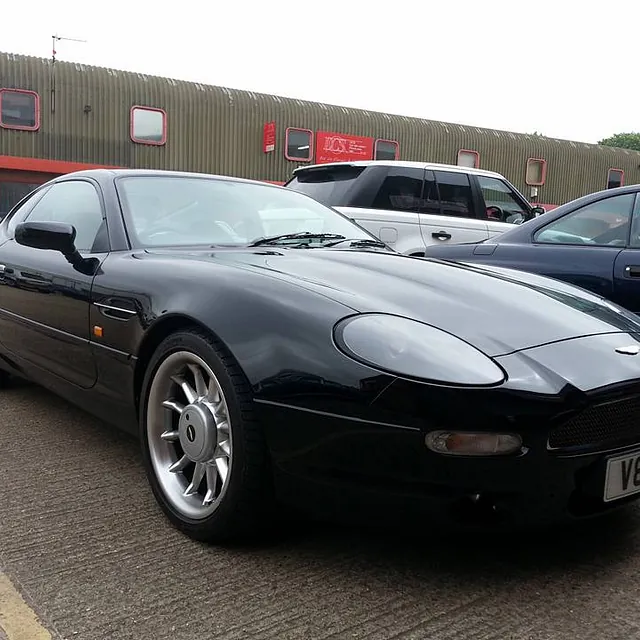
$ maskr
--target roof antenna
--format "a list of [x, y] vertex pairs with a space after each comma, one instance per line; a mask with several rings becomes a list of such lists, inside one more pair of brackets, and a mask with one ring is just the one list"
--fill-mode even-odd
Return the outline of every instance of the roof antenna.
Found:
[[52, 35], [52, 63], [56, 63], [56, 53], [57, 55], [56, 46], [56, 42], [61, 40], [77, 42], [86, 43], [87, 41], [85, 40], [73, 38], [64, 37], [56, 35]]
[[[50, 88], [51, 114], [55, 113], [56, 107], [55, 65], [57, 52], [56, 49], [56, 42], [61, 40], [85, 43], [88, 42], [85, 40], [65, 37], [57, 35], [52, 35], [52, 55], [50, 71]], [[50, 145], [54, 136], [50, 136]], [[51, 125], [53, 128], [53, 120]]]

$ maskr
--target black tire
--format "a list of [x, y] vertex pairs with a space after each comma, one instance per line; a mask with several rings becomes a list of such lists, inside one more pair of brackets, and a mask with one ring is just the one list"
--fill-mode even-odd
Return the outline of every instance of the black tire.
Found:
[[[251, 389], [240, 367], [221, 344], [202, 331], [190, 329], [176, 332], [165, 339], [155, 351], [146, 370], [142, 388], [140, 408], [140, 434], [145, 470], [155, 498], [170, 521], [180, 530], [195, 540], [220, 544], [252, 538], [266, 531], [273, 519], [273, 486], [268, 454], [262, 427], [258, 424], [254, 412]], [[226, 398], [233, 442], [232, 461], [225, 492], [214, 512], [204, 519], [190, 519], [176, 509], [166, 497], [152, 464], [146, 425], [149, 394], [152, 382], [159, 366], [168, 356], [177, 351], [189, 351], [205, 361], [217, 378]]]
[[10, 374], [2, 370], [0, 370], [0, 389], [7, 388], [10, 384], [12, 379]]

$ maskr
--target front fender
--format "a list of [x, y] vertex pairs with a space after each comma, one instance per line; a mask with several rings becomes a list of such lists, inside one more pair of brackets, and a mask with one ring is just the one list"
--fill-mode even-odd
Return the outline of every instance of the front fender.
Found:
[[110, 303], [139, 309], [136, 318], [108, 326], [104, 332], [104, 341], [111, 340], [110, 346], [135, 357], [139, 356], [147, 338], [163, 325], [171, 330], [182, 321], [199, 325], [219, 339], [240, 366], [252, 387], [256, 399], [305, 407], [313, 410], [356, 413], [362, 410], [393, 378], [352, 360], [337, 349], [333, 342], [333, 327], [341, 318], [354, 314], [354, 309], [323, 294], [266, 272], [257, 273], [236, 264], [210, 263], [204, 265], [196, 260], [176, 260], [168, 256], [130, 256], [111, 257], [105, 262], [104, 272], [97, 277], [93, 297], [107, 299]]

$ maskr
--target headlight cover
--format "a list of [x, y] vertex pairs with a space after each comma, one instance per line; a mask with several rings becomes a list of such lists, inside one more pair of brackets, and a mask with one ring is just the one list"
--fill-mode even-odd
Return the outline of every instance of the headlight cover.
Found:
[[506, 378], [505, 372], [485, 354], [456, 336], [434, 327], [408, 318], [387, 314], [371, 313], [348, 317], [337, 323], [334, 329], [334, 338], [338, 348], [349, 356], [367, 365], [399, 376], [454, 386], [493, 386], [501, 384]]

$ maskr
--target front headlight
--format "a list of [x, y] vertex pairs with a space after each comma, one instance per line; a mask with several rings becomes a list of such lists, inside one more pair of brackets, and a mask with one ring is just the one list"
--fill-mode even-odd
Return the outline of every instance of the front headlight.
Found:
[[447, 332], [411, 319], [385, 314], [364, 314], [344, 319], [335, 326], [334, 335], [337, 346], [349, 356], [365, 364], [400, 376], [449, 385], [468, 386], [493, 386], [504, 382], [506, 377], [504, 371], [486, 355], [468, 343]]

